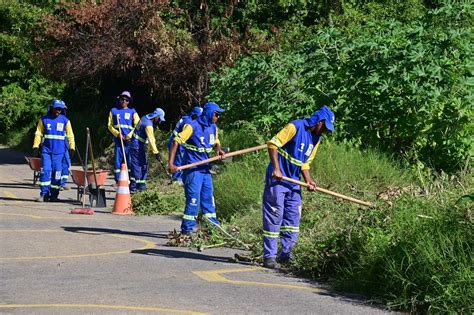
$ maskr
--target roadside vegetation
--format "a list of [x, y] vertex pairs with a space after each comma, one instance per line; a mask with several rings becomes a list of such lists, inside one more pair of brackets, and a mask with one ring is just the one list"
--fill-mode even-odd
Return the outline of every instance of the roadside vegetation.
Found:
[[[416, 170], [404, 167], [396, 161], [373, 150], [358, 150], [351, 144], [327, 140], [321, 146], [311, 171], [319, 186], [360, 199], [375, 202], [376, 208], [370, 209], [339, 200], [321, 193], [303, 192], [303, 205], [300, 238], [295, 250], [295, 262], [291, 269], [294, 274], [329, 283], [337, 290], [363, 294], [393, 310], [403, 310], [417, 313], [436, 312], [451, 312], [468, 313], [472, 311], [472, 299], [474, 295], [472, 250], [474, 245], [474, 236], [472, 210], [474, 203], [472, 192], [474, 181], [471, 173], [460, 173], [456, 175], [425, 173], [421, 175]], [[234, 158], [232, 162], [223, 164], [221, 173], [214, 177], [216, 207], [223, 226], [241, 240], [251, 245], [254, 257], [261, 256], [261, 201], [265, 170], [268, 164], [267, 152], [260, 152]], [[154, 209], [153, 213], [180, 213], [184, 204], [181, 187], [168, 185], [161, 173], [157, 187], [143, 195], [153, 194], [153, 199], [133, 199], [137, 208]], [[226, 139], [233, 139], [237, 146], [249, 139], [246, 129], [228, 133], [223, 145], [231, 145]], [[222, 240], [218, 235], [212, 241], [219, 244]], [[172, 198], [175, 202], [169, 203], [165, 198]], [[173, 196], [168, 193], [169, 189], [175, 191]], [[181, 207], [175, 207], [179, 201]]]
[[[474, 148], [473, 47], [472, 35], [474, 6], [468, 1], [405, 0], [401, 1], [283, 1], [123, 1], [123, 6], [112, 0], [47, 2], [17, 0], [0, 3], [0, 137], [4, 143], [30, 148], [32, 129], [52, 98], [63, 98], [68, 105], [79, 148], [84, 148], [84, 128], [90, 126], [94, 144], [104, 156], [104, 166], [110, 151], [111, 137], [107, 134], [106, 123], [108, 111], [119, 91], [131, 89], [140, 117], [158, 107], [165, 108], [167, 122], [158, 133], [159, 146], [164, 157], [168, 132], [180, 115], [196, 104], [211, 99], [227, 109], [219, 123], [221, 142], [232, 151], [264, 143], [289, 121], [309, 115], [322, 105], [329, 105], [336, 112], [336, 132], [324, 139], [312, 167], [313, 176], [321, 187], [376, 203], [376, 207], [368, 209], [318, 193], [304, 192], [300, 238], [291, 272], [311, 279], [324, 280], [337, 290], [360, 293], [392, 309], [417, 313], [470, 313], [474, 312], [473, 233], [474, 184], [473, 167]], [[252, 256], [261, 255], [261, 198], [268, 155], [261, 150], [219, 165], [222, 170], [214, 177], [217, 213], [224, 227], [252, 246]], [[149, 190], [133, 196], [135, 212], [142, 215], [183, 212], [184, 198], [181, 186], [171, 185], [160, 167], [152, 159]], [[223, 241], [215, 234], [208, 242], [217, 243]]]

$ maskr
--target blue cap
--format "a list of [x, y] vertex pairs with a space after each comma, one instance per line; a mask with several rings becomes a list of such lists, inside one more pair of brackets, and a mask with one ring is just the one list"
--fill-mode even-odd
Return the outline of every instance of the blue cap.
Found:
[[52, 101], [51, 108], [56, 108], [67, 109], [67, 107], [64, 101], [60, 100], [56, 100], [56, 99]]
[[335, 129], [334, 124], [335, 120], [335, 116], [333, 112], [327, 106], [323, 106], [310, 117], [305, 119], [305, 124], [308, 128], [309, 127], [315, 126], [318, 122], [324, 120], [326, 128], [330, 131], [333, 132]]
[[193, 108], [189, 114], [190, 116], [195, 115], [199, 117], [202, 113], [203, 112], [203, 108], [199, 106], [197, 106]]
[[213, 102], [207, 102], [204, 106], [204, 111], [209, 111], [216, 112], [214, 111], [220, 112], [224, 112], [225, 110], [219, 107], [219, 105]]
[[146, 118], [151, 120], [157, 117], [159, 117], [161, 121], [165, 121], [165, 113], [161, 108], [157, 108], [151, 113], [146, 115]]

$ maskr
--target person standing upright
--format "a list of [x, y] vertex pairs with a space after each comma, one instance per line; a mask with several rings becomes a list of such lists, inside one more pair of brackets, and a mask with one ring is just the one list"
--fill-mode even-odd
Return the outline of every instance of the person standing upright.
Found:
[[131, 167], [130, 172], [130, 182], [131, 180], [130, 189], [131, 193], [134, 193], [138, 191], [144, 191], [146, 188], [146, 183], [148, 171], [147, 150], [148, 144], [150, 144], [152, 151], [156, 158], [156, 159], [161, 161], [161, 157], [156, 145], [156, 141], [154, 135], [154, 127], [159, 125], [161, 122], [165, 121], [165, 112], [160, 108], [156, 108], [155, 111], [144, 116], [140, 120], [134, 131], [133, 138], [130, 144], [130, 163]]
[[[127, 162], [127, 167], [129, 170], [129, 163], [130, 159], [129, 152], [130, 142], [131, 142], [135, 126], [139, 123], [140, 119], [135, 109], [131, 108], [133, 100], [129, 91], [123, 91], [118, 97], [118, 101], [114, 107], [110, 110], [108, 121], [108, 129], [114, 137], [114, 151], [115, 155], [114, 166], [115, 181], [118, 182], [121, 168], [121, 164]], [[121, 146], [121, 139], [122, 137], [125, 154], [124, 158], [123, 153]], [[121, 132], [119, 130], [119, 124], [120, 128]]]
[[47, 114], [40, 119], [37, 125], [33, 146], [35, 154], [39, 154], [39, 147], [43, 139], [44, 140], [41, 147], [41, 159], [40, 188], [40, 197], [35, 200], [39, 202], [50, 201], [58, 201], [59, 189], [60, 191], [63, 163], [68, 147], [64, 142], [68, 141], [69, 147], [69, 156], [73, 157], [75, 150], [74, 136], [71, 124], [69, 120], [64, 114], [65, 109], [67, 108], [64, 102], [60, 100], [53, 100], [52, 104]]
[[[215, 103], [209, 102], [204, 106], [202, 115], [198, 118], [187, 123], [174, 139], [169, 153], [168, 168], [171, 173], [177, 172], [177, 167], [174, 163], [177, 150], [180, 145], [185, 146], [183, 162], [184, 165], [208, 159], [213, 147], [218, 155], [226, 156], [220, 145], [216, 123], [220, 113], [225, 111]], [[194, 232], [196, 221], [200, 207], [203, 215], [216, 224], [220, 224], [217, 219], [213, 193], [213, 185], [209, 163], [207, 163], [187, 169], [183, 171], [183, 181], [185, 192], [186, 203], [181, 228], [181, 234], [188, 235]]]
[[[323, 106], [310, 117], [305, 119], [298, 119], [291, 122], [268, 142], [268, 150], [270, 161], [266, 171], [265, 183], [262, 206], [263, 216], [263, 266], [269, 268], [279, 268], [281, 263], [290, 263], [292, 258], [291, 250], [297, 242], [302, 208], [301, 189], [299, 185], [282, 180], [282, 175], [299, 181], [301, 174], [308, 185], [311, 192], [316, 189], [316, 185], [310, 173], [310, 165], [316, 153], [322, 134], [329, 130], [334, 132], [334, 114], [327, 106]], [[281, 249], [277, 258], [279, 236], [281, 240]]]

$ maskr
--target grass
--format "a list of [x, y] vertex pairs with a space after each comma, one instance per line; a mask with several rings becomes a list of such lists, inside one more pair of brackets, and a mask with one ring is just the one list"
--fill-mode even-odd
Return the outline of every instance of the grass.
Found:
[[[473, 232], [470, 211], [472, 200], [461, 204], [455, 202], [461, 197], [469, 193], [466, 187], [473, 187], [474, 181], [470, 173], [450, 178], [443, 175], [436, 178], [425, 178], [420, 188], [419, 174], [414, 174], [412, 169], [405, 169], [394, 161], [373, 151], [361, 151], [349, 145], [326, 142], [322, 144], [312, 167], [313, 176], [321, 187], [364, 200], [377, 202], [377, 209], [368, 209], [318, 193], [303, 192], [303, 206], [300, 239], [294, 251], [296, 260], [291, 270], [296, 274], [310, 278], [328, 281], [335, 289], [362, 294], [386, 304], [389, 309], [417, 312], [452, 312], [469, 313], [473, 311], [471, 302], [474, 298], [472, 263]], [[241, 238], [248, 243], [257, 244], [254, 248], [255, 255], [261, 254], [261, 196], [263, 189], [264, 175], [268, 160], [266, 151], [245, 156], [225, 166], [221, 175], [215, 178], [215, 194], [218, 216], [227, 224], [239, 227]]]
[[177, 185], [169, 185], [169, 181], [162, 179], [158, 180], [152, 180], [147, 182], [148, 189], [143, 192], [140, 192], [133, 195], [133, 200], [134, 212], [138, 215], [169, 214], [178, 212], [182, 214], [185, 200], [183, 190], [183, 188]]
[[[374, 300], [385, 304], [389, 309], [425, 313], [472, 313], [474, 296], [472, 252], [474, 239], [472, 218], [473, 198], [469, 187], [474, 187], [473, 175], [468, 172], [454, 176], [415, 173], [412, 168], [405, 168], [389, 158], [374, 151], [361, 151], [348, 144], [327, 141], [320, 146], [320, 150], [312, 166], [312, 174], [319, 186], [360, 199], [377, 203], [376, 209], [369, 209], [319, 193], [310, 193], [303, 189], [303, 205], [300, 238], [294, 250], [296, 259], [291, 272], [304, 277], [326, 281], [336, 290], [363, 294]], [[234, 158], [232, 162], [223, 164], [221, 174], [214, 176], [215, 198], [218, 217], [225, 227], [238, 231], [239, 238], [252, 246], [254, 256], [261, 255], [261, 200], [268, 157], [267, 152], [261, 151]], [[184, 195], [181, 187], [167, 185], [167, 181], [156, 163], [152, 163], [152, 177], [159, 179], [146, 193], [134, 195], [134, 206], [137, 212], [143, 214], [182, 212], [184, 205]], [[244, 126], [243, 132], [222, 133], [223, 144], [231, 144], [231, 151], [263, 143], [262, 139], [251, 138], [252, 128]], [[215, 237], [210, 240], [218, 243], [221, 239]], [[459, 198], [465, 195], [469, 196], [458, 202]]]

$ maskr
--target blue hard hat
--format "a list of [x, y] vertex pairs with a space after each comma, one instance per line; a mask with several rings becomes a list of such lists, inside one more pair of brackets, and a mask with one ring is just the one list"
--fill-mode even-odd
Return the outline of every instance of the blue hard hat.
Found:
[[224, 112], [225, 110], [219, 107], [219, 105], [213, 102], [207, 102], [204, 106], [204, 111], [209, 111], [216, 112], [214, 111], [220, 112]]
[[146, 115], [146, 118], [151, 120], [157, 117], [159, 117], [161, 121], [165, 121], [165, 112], [160, 108], [156, 108], [153, 112]]
[[335, 130], [334, 125], [335, 120], [335, 116], [334, 114], [329, 107], [325, 106], [323, 106], [318, 110], [310, 117], [305, 119], [305, 123], [307, 127], [311, 127], [316, 125], [319, 121], [324, 121], [327, 129], [332, 132]]
[[67, 107], [64, 101], [60, 100], [56, 100], [56, 99], [52, 101], [51, 108], [56, 108], [67, 109]]

